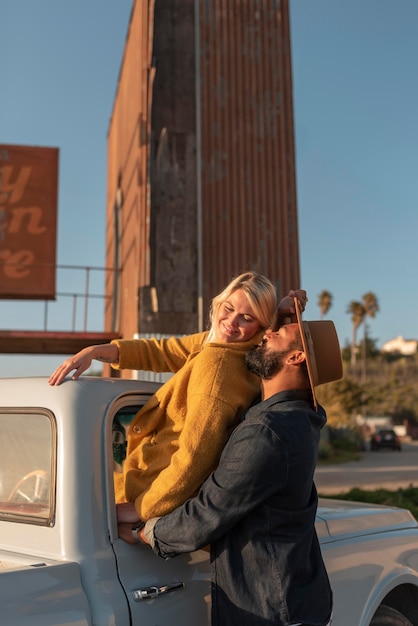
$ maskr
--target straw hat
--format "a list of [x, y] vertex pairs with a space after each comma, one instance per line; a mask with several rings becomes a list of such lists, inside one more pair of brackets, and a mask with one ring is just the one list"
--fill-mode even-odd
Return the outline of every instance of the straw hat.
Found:
[[314, 321], [302, 321], [300, 307], [297, 297], [294, 298], [297, 322], [299, 327], [304, 351], [306, 356], [307, 367], [313, 398], [315, 409], [316, 411], [318, 405], [315, 392], [315, 387], [325, 383], [341, 379], [343, 376], [343, 370], [341, 352], [338, 338], [335, 327], [333, 322], [328, 320]]

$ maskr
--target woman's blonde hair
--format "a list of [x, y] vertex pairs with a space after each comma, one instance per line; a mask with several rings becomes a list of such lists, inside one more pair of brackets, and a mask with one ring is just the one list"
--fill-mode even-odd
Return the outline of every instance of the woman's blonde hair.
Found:
[[218, 295], [213, 298], [209, 310], [210, 336], [212, 332], [212, 324], [218, 310], [222, 303], [229, 299], [232, 293], [241, 288], [245, 293], [257, 319], [260, 324], [260, 330], [265, 329], [271, 326], [277, 305], [277, 295], [275, 286], [268, 278], [263, 275], [253, 271], [249, 271], [241, 274], [233, 279]]

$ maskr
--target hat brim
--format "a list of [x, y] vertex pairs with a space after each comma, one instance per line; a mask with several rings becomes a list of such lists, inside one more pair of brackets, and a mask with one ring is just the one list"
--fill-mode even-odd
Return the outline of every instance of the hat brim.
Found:
[[319, 407], [316, 396], [315, 387], [321, 384], [341, 379], [343, 376], [343, 371], [340, 347], [335, 327], [332, 321], [320, 321], [306, 322], [302, 320], [300, 307], [298, 299], [294, 298], [296, 316], [306, 360], [308, 374], [315, 410]]

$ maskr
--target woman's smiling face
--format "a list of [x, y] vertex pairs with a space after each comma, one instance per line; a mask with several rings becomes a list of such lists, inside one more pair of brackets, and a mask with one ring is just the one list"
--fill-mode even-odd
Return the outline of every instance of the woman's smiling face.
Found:
[[230, 295], [228, 299], [221, 303], [214, 317], [213, 324], [213, 328], [215, 335], [215, 341], [228, 343], [249, 341], [260, 329], [260, 323], [256, 317], [244, 291], [242, 289], [238, 289]]

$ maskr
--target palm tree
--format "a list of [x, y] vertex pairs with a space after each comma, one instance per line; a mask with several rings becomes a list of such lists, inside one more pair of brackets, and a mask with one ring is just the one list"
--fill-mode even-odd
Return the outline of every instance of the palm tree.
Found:
[[323, 290], [318, 296], [318, 304], [320, 311], [321, 315], [321, 319], [325, 316], [331, 307], [332, 305], [332, 300], [333, 298], [331, 293], [325, 290]]
[[373, 318], [374, 318], [377, 312], [379, 312], [379, 307], [378, 300], [376, 296], [373, 292], [368, 292], [362, 296], [362, 303], [365, 310], [365, 314]]
[[366, 313], [365, 307], [361, 302], [355, 301], [351, 301], [348, 306], [347, 313], [351, 314], [351, 319], [353, 326], [352, 332], [351, 353], [351, 365], [353, 368], [356, 364], [356, 344], [357, 330], [358, 328], [364, 320]]
[[366, 380], [366, 355], [367, 333], [367, 325], [365, 320], [366, 316], [374, 318], [379, 310], [379, 306], [377, 296], [372, 292], [368, 292], [362, 296], [362, 304], [364, 311], [364, 325], [363, 358], [362, 360], [363, 364], [363, 369], [362, 373], [363, 381], [364, 383]]

